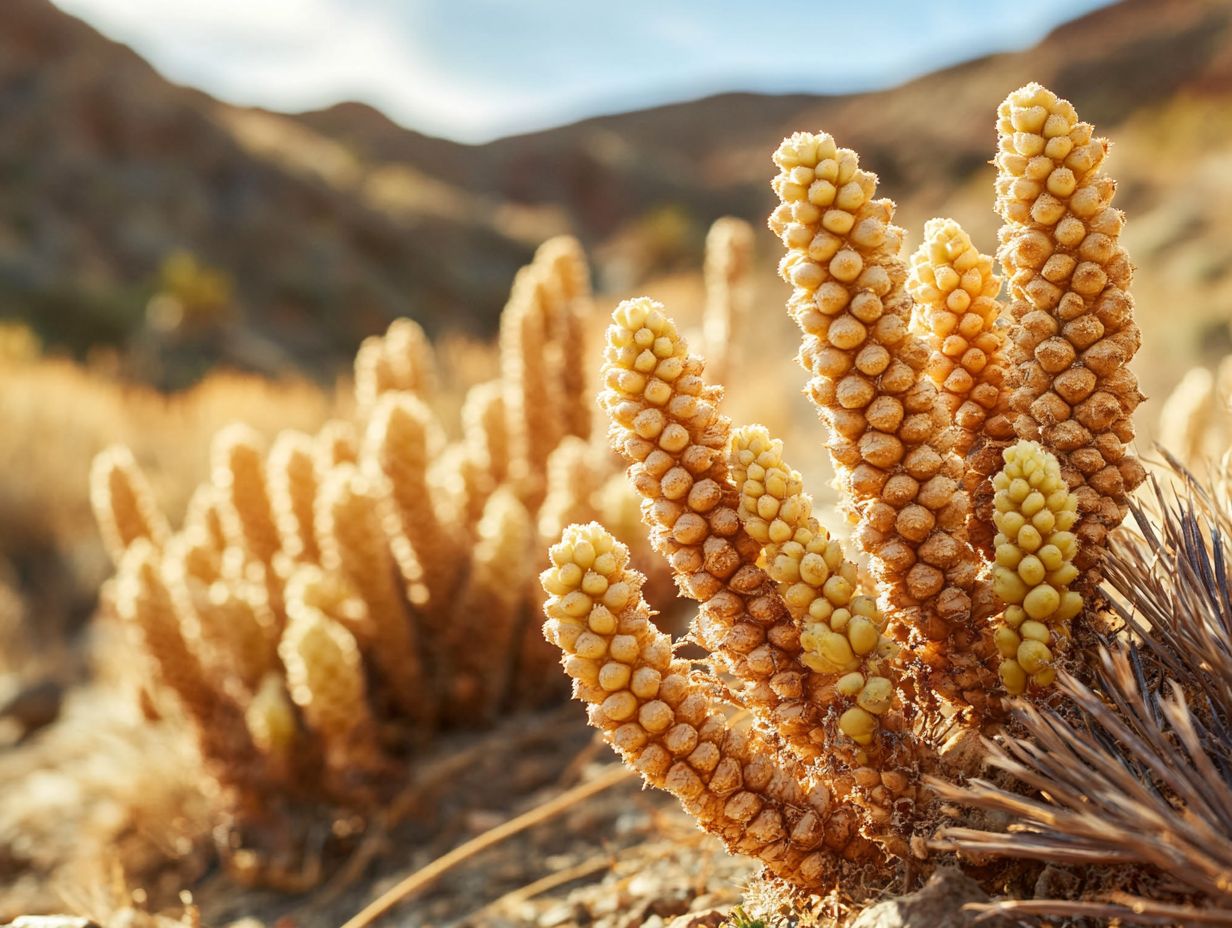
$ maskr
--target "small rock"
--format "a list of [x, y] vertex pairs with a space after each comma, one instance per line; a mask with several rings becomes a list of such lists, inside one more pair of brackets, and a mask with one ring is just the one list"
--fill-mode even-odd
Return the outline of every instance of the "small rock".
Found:
[[[963, 910], [965, 904], [973, 902], [986, 902], [989, 898], [976, 882], [954, 868], [942, 868], [935, 872], [924, 887], [914, 893], [877, 904], [865, 910], [851, 923], [850, 928], [951, 928], [975, 928], [977, 913]], [[1006, 928], [1012, 923], [1002, 918], [990, 918], [979, 922], [979, 928]]]

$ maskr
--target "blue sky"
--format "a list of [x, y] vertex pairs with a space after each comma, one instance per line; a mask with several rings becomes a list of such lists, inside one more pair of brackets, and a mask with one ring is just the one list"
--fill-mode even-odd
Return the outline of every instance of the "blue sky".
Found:
[[937, 67], [991, 52], [1030, 46], [1060, 22], [1105, 4], [1110, 0], [808, 0], [747, 0], [346, 0], [55, 0], [58, 6], [85, 19], [108, 36], [131, 45], [172, 80], [200, 87], [228, 101], [297, 111], [355, 98], [377, 106], [408, 127], [465, 141], [480, 141], [594, 115], [739, 89], [772, 92], [839, 92], [888, 86]]

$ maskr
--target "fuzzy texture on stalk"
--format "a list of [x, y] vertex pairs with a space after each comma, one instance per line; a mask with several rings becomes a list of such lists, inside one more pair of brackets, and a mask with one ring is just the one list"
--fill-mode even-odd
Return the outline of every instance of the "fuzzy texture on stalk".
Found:
[[1142, 397], [1128, 364], [1141, 344], [1129, 289], [1132, 267], [1119, 239], [1125, 217], [1111, 205], [1116, 183], [1100, 169], [1109, 147], [1105, 139], [1094, 137], [1091, 124], [1080, 122], [1072, 105], [1036, 83], [1013, 92], [998, 109], [997, 208], [1003, 220], [999, 253], [1013, 299], [1011, 310], [1017, 321], [1010, 404], [1018, 437], [1042, 442], [1060, 459], [1063, 475], [1079, 499], [1079, 569], [1097, 566], [1108, 531], [1120, 524], [1127, 510], [1128, 496], [1146, 476], [1130, 445], [1134, 436], [1131, 416]]
[[709, 375], [715, 383], [730, 383], [734, 366], [733, 351], [744, 339], [751, 302], [749, 277], [753, 250], [753, 229], [746, 221], [733, 217], [722, 217], [711, 225], [706, 237], [704, 259], [705, 305], [703, 321], [703, 340]]
[[90, 476], [90, 499], [105, 547], [114, 564], [118, 566], [129, 546], [137, 539], [144, 539], [157, 548], [165, 544], [170, 533], [167, 521], [157, 506], [148, 482], [128, 448], [116, 445], [101, 452], [94, 458]]
[[332, 468], [340, 464], [348, 463], [355, 464], [359, 458], [359, 439], [355, 425], [348, 420], [333, 419], [324, 424], [314, 438], [314, 459], [319, 483]]
[[629, 480], [644, 498], [643, 512], [654, 546], [669, 563], [683, 592], [700, 603], [695, 636], [739, 680], [741, 697], [806, 760], [817, 756], [826, 740], [821, 710], [803, 690], [809, 670], [801, 661], [800, 633], [770, 579], [757, 565], [761, 546], [742, 528], [737, 511], [739, 496], [729, 477], [726, 456], [730, 423], [716, 409], [721, 390], [704, 385], [701, 360], [688, 354], [686, 343], [660, 305], [644, 298], [619, 304], [607, 331], [602, 402], [611, 418], [611, 447], [630, 461]]
[[857, 520], [856, 542], [871, 555], [875, 577], [895, 608], [894, 619], [915, 630], [922, 640], [915, 651], [927, 667], [927, 687], [948, 699], [980, 709], [985, 708], [992, 675], [985, 665], [993, 655], [987, 602], [976, 596], [981, 561], [965, 536], [970, 501], [961, 483], [964, 473], [961, 460], [947, 447], [945, 420], [934, 383], [925, 374], [930, 352], [926, 344], [907, 329], [912, 307], [905, 287], [906, 267], [898, 255], [903, 231], [892, 225], [893, 202], [874, 198], [877, 177], [861, 169], [855, 152], [837, 147], [831, 135], [798, 133], [783, 141], [773, 156], [780, 172], [772, 183], [782, 202], [770, 217], [770, 226], [787, 248], [779, 274], [795, 288], [788, 307], [804, 334], [799, 360], [813, 376], [806, 390], [830, 429], [828, 447], [845, 500]]
[[420, 325], [409, 318], [400, 318], [392, 322], [383, 336], [371, 336], [363, 341], [355, 357], [354, 374], [356, 404], [361, 415], [366, 417], [385, 393], [392, 391], [402, 391], [414, 393], [427, 401], [436, 390], [437, 378], [435, 357], [431, 344]]
[[159, 552], [145, 539], [137, 539], [128, 547], [117, 576], [116, 611], [141, 642], [157, 680], [175, 694], [190, 721], [211, 774], [229, 791], [229, 801], [240, 811], [255, 812], [258, 808], [264, 776], [249, 736], [242, 711], [230, 697], [210, 686], [199, 656], [200, 640], [192, 607], [177, 596], [163, 575]]
[[672, 658], [672, 641], [650, 622], [650, 610], [639, 594], [643, 578], [627, 567], [628, 551], [597, 524], [571, 526], [550, 552], [551, 565], [540, 577], [547, 594], [545, 636], [563, 652], [565, 669], [574, 682], [574, 697], [588, 704], [589, 721], [646, 781], [673, 794], [704, 829], [719, 836], [731, 850], [760, 859], [773, 874], [805, 888], [831, 882], [842, 858], [861, 859], [876, 851], [855, 833], [855, 814], [833, 804], [825, 787], [807, 787], [803, 767], [755, 734], [735, 730], [727, 719], [727, 707], [695, 673], [687, 661]]
[[198, 531], [209, 546], [220, 555], [227, 546], [227, 540], [223, 525], [221, 510], [223, 503], [223, 493], [211, 483], [203, 483], [194, 491], [187, 505], [183, 522], [182, 531]]

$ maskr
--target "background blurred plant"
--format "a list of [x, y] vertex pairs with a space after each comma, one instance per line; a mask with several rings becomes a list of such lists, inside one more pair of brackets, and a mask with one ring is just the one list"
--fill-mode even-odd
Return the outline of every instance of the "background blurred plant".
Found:
[[617, 466], [593, 433], [585, 343], [590, 301], [587, 265], [575, 241], [555, 238], [517, 278], [502, 320], [499, 379], [471, 387], [461, 407], [460, 436], [449, 442], [436, 410], [440, 380], [435, 353], [420, 327], [406, 318], [361, 345], [355, 363], [356, 420], [334, 419], [314, 434], [284, 429], [268, 444], [251, 428], [229, 425], [213, 438], [210, 479], [195, 490], [179, 530], [172, 533], [131, 453], [117, 446], [96, 458], [91, 490], [103, 538], [118, 570], [113, 586], [114, 609], [144, 656], [137, 680], [163, 706], [159, 691], [171, 692], [198, 740], [206, 775], [219, 786], [220, 852], [243, 880], [301, 887], [318, 879], [320, 860], [309, 851], [313, 830], [339, 819], [370, 816], [406, 782], [409, 765], [438, 730], [483, 725], [505, 710], [538, 705], [561, 689], [553, 655], [532, 618], [542, 605], [533, 580], [543, 557], [540, 527], [556, 533], [564, 519], [604, 516], [626, 526], [627, 496], [602, 491]]

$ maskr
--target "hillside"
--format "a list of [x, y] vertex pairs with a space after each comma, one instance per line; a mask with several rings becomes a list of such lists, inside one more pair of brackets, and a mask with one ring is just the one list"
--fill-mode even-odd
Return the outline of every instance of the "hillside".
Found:
[[[353, 103], [293, 116], [232, 107], [164, 80], [139, 58], [41, 0], [10, 0], [0, 50], [0, 315], [30, 316], [45, 339], [78, 349], [101, 340], [127, 345], [129, 352], [189, 357], [198, 368], [216, 360], [267, 370], [294, 362], [320, 374], [342, 363], [358, 340], [398, 313], [410, 312], [436, 331], [447, 325], [490, 331], [513, 271], [538, 239], [571, 230], [597, 255], [600, 287], [625, 290], [655, 273], [694, 261], [707, 223], [729, 212], [760, 222], [770, 206], [768, 154], [785, 133], [824, 126], [860, 152], [902, 207], [900, 218], [910, 229], [945, 207], [991, 246], [995, 225], [986, 190], [995, 139], [992, 114], [1008, 89], [1035, 78], [1049, 84], [1117, 140], [1116, 172], [1122, 180], [1121, 205], [1138, 211], [1132, 234], [1201, 266], [1169, 275], [1170, 296], [1183, 283], [1191, 316], [1205, 321], [1226, 313], [1230, 276], [1217, 244], [1229, 221], [1210, 205], [1231, 196], [1229, 172], [1213, 160], [1232, 130], [1232, 9], [1217, 0], [1130, 0], [1062, 26], [1031, 51], [986, 57], [880, 93], [830, 97], [733, 94], [613, 116], [476, 146], [459, 145], [401, 128], [371, 107]], [[179, 248], [227, 274], [234, 286], [232, 313], [204, 328], [152, 333], [144, 312], [165, 258]], [[1184, 209], [1172, 201], [1178, 171], [1193, 172]], [[1166, 173], [1150, 160], [1166, 140], [1170, 155]]]

